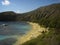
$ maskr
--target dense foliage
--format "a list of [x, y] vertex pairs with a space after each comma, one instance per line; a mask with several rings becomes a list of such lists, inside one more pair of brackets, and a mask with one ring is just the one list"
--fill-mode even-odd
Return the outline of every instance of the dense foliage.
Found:
[[46, 32], [42, 33], [42, 35], [38, 36], [38, 37], [26, 42], [23, 44], [21, 45], [60, 45], [60, 4], [54, 4], [52, 5], [51, 5], [39, 8], [33, 11], [26, 13], [26, 15], [28, 15], [21, 19], [23, 20], [35, 22], [41, 25], [41, 26], [48, 27], [49, 27], [49, 31], [46, 35]]
[[51, 5], [39, 8], [33, 11], [26, 13], [22, 14], [24, 15], [22, 19], [21, 17], [20, 20], [28, 21], [35, 22], [39, 23], [39, 24], [44, 26], [47, 27], [56, 28], [60, 28], [60, 4], [54, 4], [52, 5]]

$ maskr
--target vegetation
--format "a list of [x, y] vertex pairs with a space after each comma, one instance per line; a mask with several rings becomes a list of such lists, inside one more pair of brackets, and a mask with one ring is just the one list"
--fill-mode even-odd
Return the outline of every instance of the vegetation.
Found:
[[51, 29], [48, 34], [44, 33], [36, 38], [26, 42], [23, 44], [21, 45], [60, 45], [60, 34], [56, 33], [55, 30]]
[[51, 5], [39, 8], [33, 11], [26, 13], [24, 14], [28, 16], [23, 16], [25, 17], [21, 18], [21, 20], [28, 21], [35, 22], [41, 25], [42, 26], [47, 27], [45, 28], [49, 27], [50, 28], [48, 33], [46, 33], [48, 34], [44, 33], [36, 38], [26, 42], [23, 44], [21, 45], [60, 45], [60, 4], [55, 4]]
[[22, 19], [21, 17], [21, 20], [34, 22], [39, 23], [41, 25], [45, 26], [45, 27], [58, 28], [56, 29], [60, 28], [60, 4], [54, 4], [52, 5], [51, 5], [39, 8], [33, 11], [26, 13], [22, 14], [24, 15]]

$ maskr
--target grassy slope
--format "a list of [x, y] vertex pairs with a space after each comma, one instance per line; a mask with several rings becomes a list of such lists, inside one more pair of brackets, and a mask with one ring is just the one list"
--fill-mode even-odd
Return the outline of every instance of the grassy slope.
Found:
[[60, 4], [55, 4], [51, 5], [39, 8], [33, 11], [26, 13], [24, 14], [28, 16], [23, 16], [25, 17], [21, 18], [21, 20], [28, 21], [35, 22], [41, 25], [42, 26], [51, 28], [49, 29], [49, 33], [48, 34], [44, 33], [40, 36], [39, 36], [36, 38], [26, 42], [27, 43], [21, 44], [24, 45], [60, 45]]
[[40, 23], [38, 24], [43, 25], [46, 27], [56, 28], [60, 28], [60, 4], [55, 4], [51, 5], [42, 7], [30, 12], [22, 14], [24, 15], [22, 19], [21, 17], [20, 20], [28, 21]]
[[36, 38], [26, 42], [23, 44], [21, 45], [60, 45], [60, 34], [57, 34], [54, 30], [50, 30], [48, 34], [44, 33]]

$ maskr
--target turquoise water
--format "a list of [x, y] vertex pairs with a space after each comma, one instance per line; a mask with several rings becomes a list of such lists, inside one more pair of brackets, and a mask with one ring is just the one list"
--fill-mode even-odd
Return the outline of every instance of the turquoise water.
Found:
[[[0, 22], [0, 40], [3, 40], [7, 38], [15, 37], [19, 35], [19, 36], [23, 35], [28, 31], [31, 29], [31, 25], [27, 24], [29, 23], [23, 22]], [[7, 26], [2, 25], [5, 24]]]

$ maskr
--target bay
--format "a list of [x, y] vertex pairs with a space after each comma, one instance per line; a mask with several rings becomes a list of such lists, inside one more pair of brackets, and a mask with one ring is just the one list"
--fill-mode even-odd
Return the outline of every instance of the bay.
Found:
[[23, 22], [0, 22], [0, 40], [3, 40], [7, 38], [12, 38], [23, 35], [28, 31], [31, 29], [31, 25], [27, 24], [29, 23]]

